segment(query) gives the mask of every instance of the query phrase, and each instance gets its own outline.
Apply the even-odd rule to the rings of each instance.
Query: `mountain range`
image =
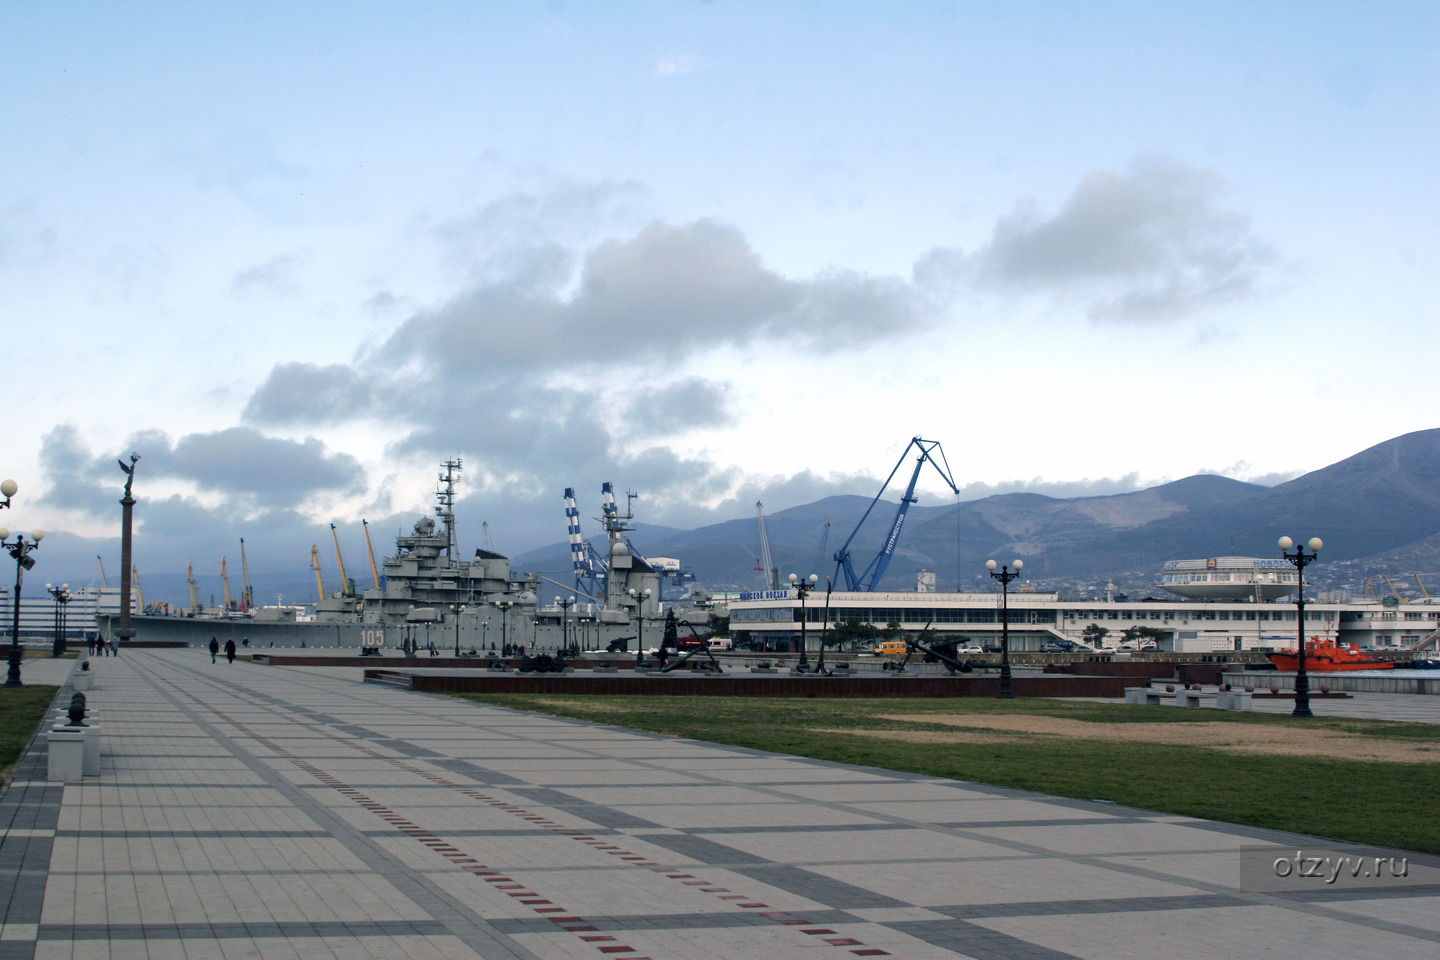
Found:
[[[1426,571],[1440,571],[1440,428],[1403,435],[1282,484],[1268,487],[1214,475],[1199,475],[1124,494],[1068,499],[1018,492],[958,503],[924,497],[910,508],[892,560],[878,589],[913,590],[921,569],[935,572],[939,590],[988,588],[984,561],[1023,559],[1030,585],[1075,597],[1102,594],[1109,583],[1132,595],[1153,592],[1165,560],[1231,555],[1278,557],[1277,538],[1286,534],[1300,542],[1319,535],[1326,542],[1319,562],[1307,568],[1307,579],[1320,587],[1359,591],[1368,578],[1390,575],[1400,590],[1426,587]],[[899,505],[879,500],[862,528],[855,528],[874,500],[866,496],[834,496],[765,515],[771,550],[781,576],[837,576],[833,554],[848,541],[856,572],[863,571],[880,550]],[[676,558],[712,591],[763,588],[757,521],[753,515],[691,530],[639,523],[629,537],[642,556]],[[94,571],[92,558],[115,545],[59,535],[46,541],[47,579],[87,582],[81,569]],[[315,598],[314,574],[304,568],[263,569],[258,563],[252,573],[257,601],[271,604],[280,593],[296,602]],[[573,582],[567,543],[557,537],[556,543],[511,557],[515,573],[537,572],[565,584]],[[189,592],[183,574],[145,571],[145,597],[187,605]],[[200,601],[209,607],[220,599],[220,579],[198,575]],[[370,584],[369,569],[352,558],[352,570],[361,588]],[[603,549],[599,524],[591,521],[585,531]],[[118,585],[112,560],[111,586]]]
[[[1320,583],[1435,568],[1440,559],[1440,428],[1403,435],[1279,485],[1268,487],[1213,475],[1198,475],[1139,491],[1106,496],[1061,499],[1030,493],[1005,494],[962,503],[914,504],[909,511],[894,556],[877,589],[912,590],[922,568],[936,572],[940,590],[986,583],[984,561],[1024,559],[1027,577],[1061,587],[1112,581],[1135,590],[1153,585],[1165,560],[1231,555],[1278,557],[1277,538],[1286,534],[1300,542],[1319,535],[1325,542],[1321,563],[1309,568],[1306,577]],[[762,589],[758,525],[753,516],[687,531],[639,524],[630,538],[642,555],[675,557],[711,589]],[[834,554],[851,534],[873,498],[837,496],[767,514],[766,523],[773,559],[781,574],[836,576]],[[881,548],[899,505],[881,501],[849,546],[856,571],[864,569]],[[568,546],[562,542],[514,557],[514,569],[542,571],[560,581],[569,580]]]

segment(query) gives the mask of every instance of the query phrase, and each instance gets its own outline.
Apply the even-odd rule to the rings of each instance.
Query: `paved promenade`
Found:
[[[1375,882],[1362,886],[1241,883],[1241,848],[1269,863],[1317,842],[1278,833],[957,782],[792,758],[529,715],[356,683],[357,671],[212,664],[203,651],[137,651],[93,661],[97,680],[89,698],[105,734],[101,776],[79,783],[47,784],[43,737],[22,762],[0,803],[0,960],[7,958],[540,958],[954,958],[1033,960],[1265,956],[1426,958],[1440,956],[1440,886]],[[1412,858],[1412,868],[1435,869],[1436,858]],[[45,668],[27,666],[27,680],[42,682]]]

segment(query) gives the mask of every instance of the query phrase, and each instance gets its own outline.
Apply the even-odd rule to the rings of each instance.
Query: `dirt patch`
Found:
[[[1321,756],[1353,760],[1410,763],[1434,763],[1440,760],[1440,744],[1379,740],[1328,731],[1225,722],[1163,723],[1102,723],[1047,716],[906,714],[881,716],[887,720],[964,728],[951,731],[920,730],[902,731],[835,731],[909,742],[981,742],[1012,741],[1026,735],[1055,736],[1079,739],[1198,746],[1246,753]],[[978,730],[996,731],[988,735]]]
[[[568,700],[537,698],[534,702],[541,705],[552,707],[560,707],[578,712],[605,714],[630,713],[628,709],[615,705],[600,703],[580,703]]]

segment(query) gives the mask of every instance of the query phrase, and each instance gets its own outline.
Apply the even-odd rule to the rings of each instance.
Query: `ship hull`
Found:
[[[1306,668],[1308,672],[1342,672],[1392,669],[1396,666],[1394,661],[1373,659],[1336,659],[1329,655],[1306,654]],[[1277,669],[1289,671],[1299,670],[1299,657],[1295,654],[1272,653],[1269,658]]]

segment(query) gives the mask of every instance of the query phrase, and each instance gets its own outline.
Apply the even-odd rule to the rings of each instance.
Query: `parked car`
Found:
[[[1039,649],[1042,652],[1067,653],[1094,653],[1095,649],[1079,642],[1065,639],[1058,639],[1042,643]]]
[[[982,652],[995,654],[1002,653],[1003,651],[1002,645],[993,643],[982,644]]]
[[[970,645],[968,646],[957,648],[957,654],[964,655],[977,655],[985,652],[981,646],[977,645]]]

